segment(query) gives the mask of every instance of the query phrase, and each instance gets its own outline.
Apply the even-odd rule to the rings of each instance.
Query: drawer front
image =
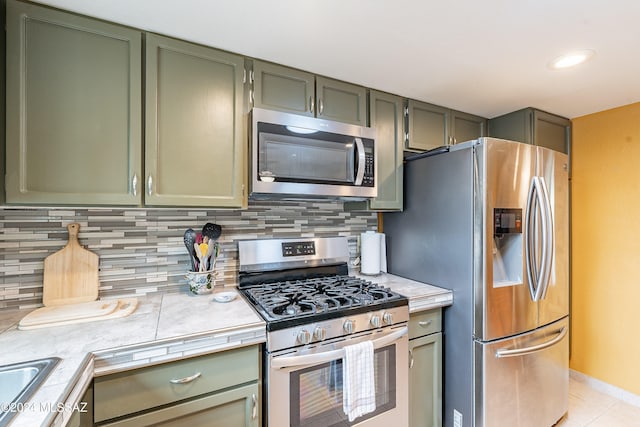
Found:
[[[409,338],[411,339],[441,331],[441,308],[411,314],[409,322]]]
[[[94,382],[94,415],[97,422],[137,412],[230,387],[259,380],[259,346],[250,346],[184,360],[96,378]],[[182,379],[183,383],[175,382]]]
[[[256,383],[221,392],[159,409],[140,415],[133,416],[125,419],[120,419],[112,423],[104,424],[101,427],[130,427],[151,426],[174,427],[258,427],[260,418],[259,403],[259,385]]]

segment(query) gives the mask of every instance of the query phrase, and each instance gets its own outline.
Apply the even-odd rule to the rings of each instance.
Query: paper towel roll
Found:
[[[377,275],[382,271],[386,271],[386,252],[384,234],[373,232],[375,231],[368,231],[361,234],[361,273],[368,275]]]

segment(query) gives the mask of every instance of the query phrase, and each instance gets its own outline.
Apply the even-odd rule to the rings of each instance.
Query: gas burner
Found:
[[[379,316],[397,307],[408,312],[408,299],[388,289],[364,279],[348,275],[349,245],[346,237],[325,238],[271,239],[240,241],[238,245],[239,259],[239,282],[238,287],[245,297],[265,320],[269,337],[272,332],[336,319],[338,322],[360,314],[377,312]],[[341,334],[344,327],[335,327],[331,334]],[[366,327],[367,322],[359,327]]]
[[[246,289],[245,292],[251,300],[267,314],[270,320],[279,320],[303,316],[307,316],[366,306],[398,298],[397,294],[372,282],[354,277],[339,275],[307,279],[291,280],[269,283],[264,283],[259,286]]]

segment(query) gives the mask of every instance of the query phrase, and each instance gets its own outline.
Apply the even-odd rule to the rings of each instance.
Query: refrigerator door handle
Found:
[[[544,291],[545,284],[545,280],[548,281],[550,269],[547,260],[549,258],[549,240],[547,232],[549,227],[545,196],[546,192],[544,181],[541,177],[535,176],[532,179],[527,200],[526,214],[525,239],[525,261],[529,286],[530,295],[533,301],[539,301]],[[541,250],[540,263],[538,267],[537,259],[537,255],[539,249]],[[537,218],[540,218],[540,230],[538,230]],[[542,242],[539,242],[540,235]]]
[[[534,353],[551,347],[559,342],[566,336],[568,327],[564,326],[555,333],[559,334],[554,338],[546,342],[532,346],[523,348],[511,349],[498,349],[495,354],[495,358],[513,357],[522,356]]]
[[[533,177],[528,192],[526,209],[525,214],[524,239],[525,241],[525,263],[529,289],[532,300],[535,300],[535,284],[537,273],[535,270],[536,266],[533,262],[533,255],[535,247],[532,237],[534,233],[533,226],[533,215],[535,203],[535,186],[534,184],[536,177]]]
[[[546,242],[543,241],[544,246],[542,260],[542,268],[540,273],[541,285],[538,291],[537,300],[544,300],[549,285],[553,258],[554,240],[554,229],[552,212],[548,189],[544,178],[540,177],[541,188],[542,214],[545,219],[543,225],[546,220],[546,225],[544,225],[543,234],[546,238]]]

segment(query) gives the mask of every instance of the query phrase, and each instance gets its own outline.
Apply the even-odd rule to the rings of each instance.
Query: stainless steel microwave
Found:
[[[275,111],[253,108],[251,118],[251,197],[262,196],[328,197],[356,199],[370,198],[377,196],[377,166],[375,138],[375,131],[369,128]]]

